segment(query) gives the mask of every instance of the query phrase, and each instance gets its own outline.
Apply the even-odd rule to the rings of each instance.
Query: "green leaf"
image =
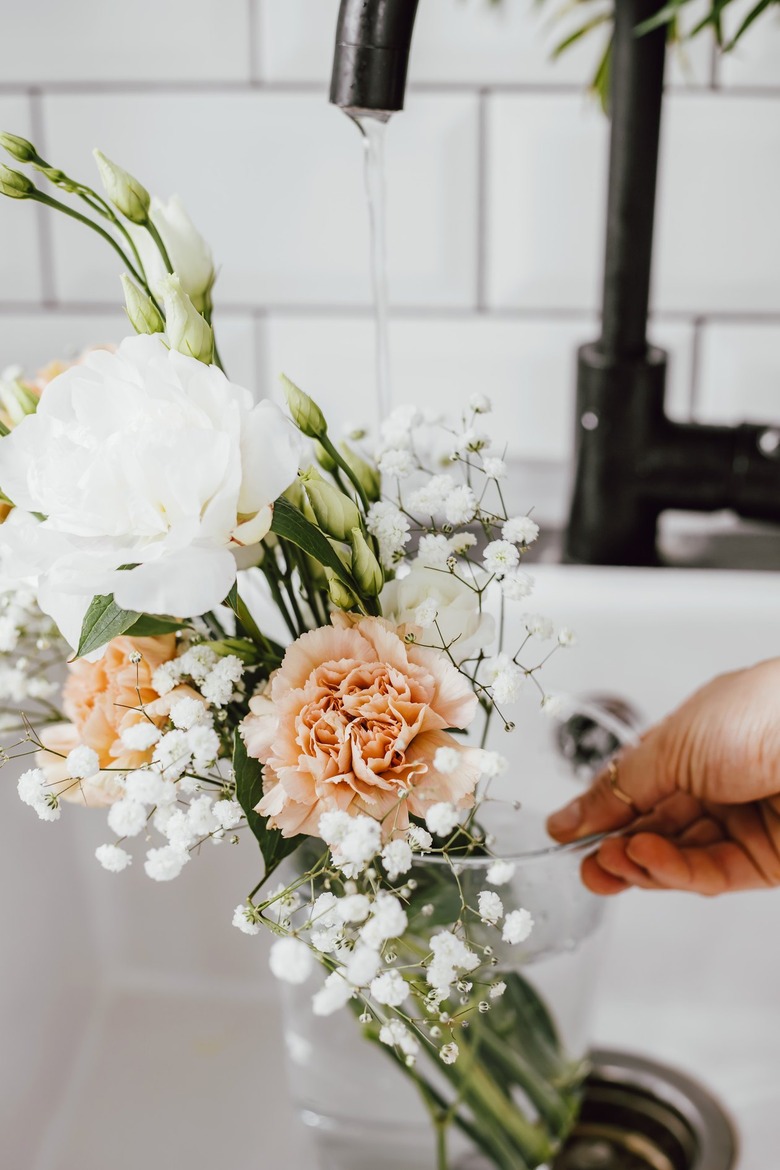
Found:
[[[139,613],[122,609],[114,602],[113,594],[96,596],[92,600],[84,618],[76,657],[80,657],[100,648],[112,639],[128,631],[141,617]]]
[[[772,3],[776,3],[778,0],[760,0],[748,13],[743,20],[737,31],[725,47],[726,51],[731,51],[743,35],[752,24]]]
[[[7,437],[10,433],[10,429],[0,420],[0,437]]]
[[[321,531],[284,497],[280,497],[275,503],[271,529],[276,535],[289,540],[311,556],[320,564],[328,567],[359,597],[362,593],[351,574],[346,568],[334,548]]]
[[[233,766],[236,788],[236,797],[244,812],[251,830],[258,841],[265,864],[267,877],[275,870],[282,860],[296,850],[307,838],[301,835],[291,838],[284,838],[279,830],[268,827],[268,819],[257,813],[255,807],[263,795],[262,777],[262,767],[258,760],[248,756],[243,740],[237,729],[234,738]]]
[[[635,29],[635,35],[639,37],[647,34],[651,32],[662,25],[671,23],[677,18],[680,8],[689,0],[673,0],[665,5],[651,17],[637,25]]]
[[[556,60],[571,47],[593,30],[603,24],[612,20],[612,13],[605,12],[593,18],[578,28],[555,46],[552,53],[552,59]]]
[[[162,635],[176,632],[181,629],[190,627],[186,620],[144,614],[139,617],[132,626],[125,631],[128,635],[136,637],[144,637]]]
[[[250,639],[238,637],[228,637],[207,643],[210,649],[220,656],[234,656],[239,658],[246,664],[257,664],[260,660],[260,650]],[[279,660],[284,655],[282,651]]]
[[[233,584],[224,602],[225,606],[235,613],[238,605],[238,584],[236,579]]]

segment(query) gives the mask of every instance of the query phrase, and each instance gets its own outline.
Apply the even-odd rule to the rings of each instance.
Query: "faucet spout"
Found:
[[[354,117],[371,116],[386,121],[392,113],[403,109],[409,56],[418,0],[341,0],[337,26],[330,94],[330,101]]]

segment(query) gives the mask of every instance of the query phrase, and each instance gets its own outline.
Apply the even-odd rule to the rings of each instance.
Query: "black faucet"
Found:
[[[601,338],[578,351],[575,474],[565,549],[566,559],[583,563],[635,565],[657,563],[656,537],[659,514],[668,509],[707,511],[730,509],[747,518],[780,521],[780,428],[747,423],[734,427],[674,423],[664,413],[667,354],[646,342],[666,41],[665,26],[638,37],[635,29],[662,9],[666,0],[615,0],[611,90],[611,136]],[[350,112],[361,111],[383,118],[402,108],[408,61],[418,0],[341,0],[330,100]]]
[[[403,107],[409,56],[418,0],[342,0],[338,18],[330,94],[330,101],[352,115],[369,114],[384,120]]]

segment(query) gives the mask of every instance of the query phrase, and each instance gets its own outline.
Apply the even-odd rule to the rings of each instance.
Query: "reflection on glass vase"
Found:
[[[311,1013],[312,983],[285,989],[285,1030],[292,1098],[312,1137],[321,1170],[532,1170],[549,1164],[576,1120],[582,1081],[587,1070],[588,1029],[600,949],[597,931],[605,904],[582,887],[579,868],[588,845],[545,848],[509,856],[498,839],[493,857],[465,857],[454,870],[441,858],[420,858],[413,867],[408,913],[418,947],[409,962],[425,962],[431,936],[458,917],[458,906],[477,907],[481,891],[497,892],[506,914],[521,909],[529,912],[535,924],[527,940],[512,946],[503,941],[501,931],[486,924],[470,928],[470,943],[488,957],[488,968],[460,980],[451,998],[416,1018],[421,1051],[410,1068],[401,1053],[378,1042],[379,1023],[365,1015],[350,1022],[344,1012],[323,1019]],[[514,866],[511,878],[498,886],[488,881],[488,871],[499,855]],[[441,1059],[442,1034],[450,1032],[460,1051],[451,1065]]]

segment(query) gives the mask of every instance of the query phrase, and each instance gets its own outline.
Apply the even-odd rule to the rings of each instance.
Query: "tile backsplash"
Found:
[[[6,16],[0,114],[2,127],[33,137],[44,153],[75,174],[92,174],[91,147],[99,145],[163,196],[178,191],[211,243],[221,269],[217,290],[221,344],[234,377],[269,393],[281,368],[331,403],[339,420],[372,419],[373,379],[367,224],[360,139],[353,125],[326,101],[338,0],[144,0],[129,9],[92,0],[38,0]],[[569,456],[575,346],[597,334],[609,125],[584,88],[599,52],[598,36],[552,62],[549,51],[561,33],[531,0],[508,0],[496,11],[483,0],[421,0],[405,112],[392,120],[387,133],[388,230],[393,376],[396,397],[445,405],[479,388],[489,390],[508,413],[518,452],[526,459],[563,464]],[[706,36],[670,59],[660,175],[651,338],[671,351],[669,402],[674,417],[731,422],[743,417],[780,423],[780,18],[769,16],[756,25],[734,55],[719,60]],[[118,339],[125,331],[116,268],[108,252],[67,220],[42,216],[36,206],[0,203],[0,367],[18,362],[33,366],[92,341]]]

